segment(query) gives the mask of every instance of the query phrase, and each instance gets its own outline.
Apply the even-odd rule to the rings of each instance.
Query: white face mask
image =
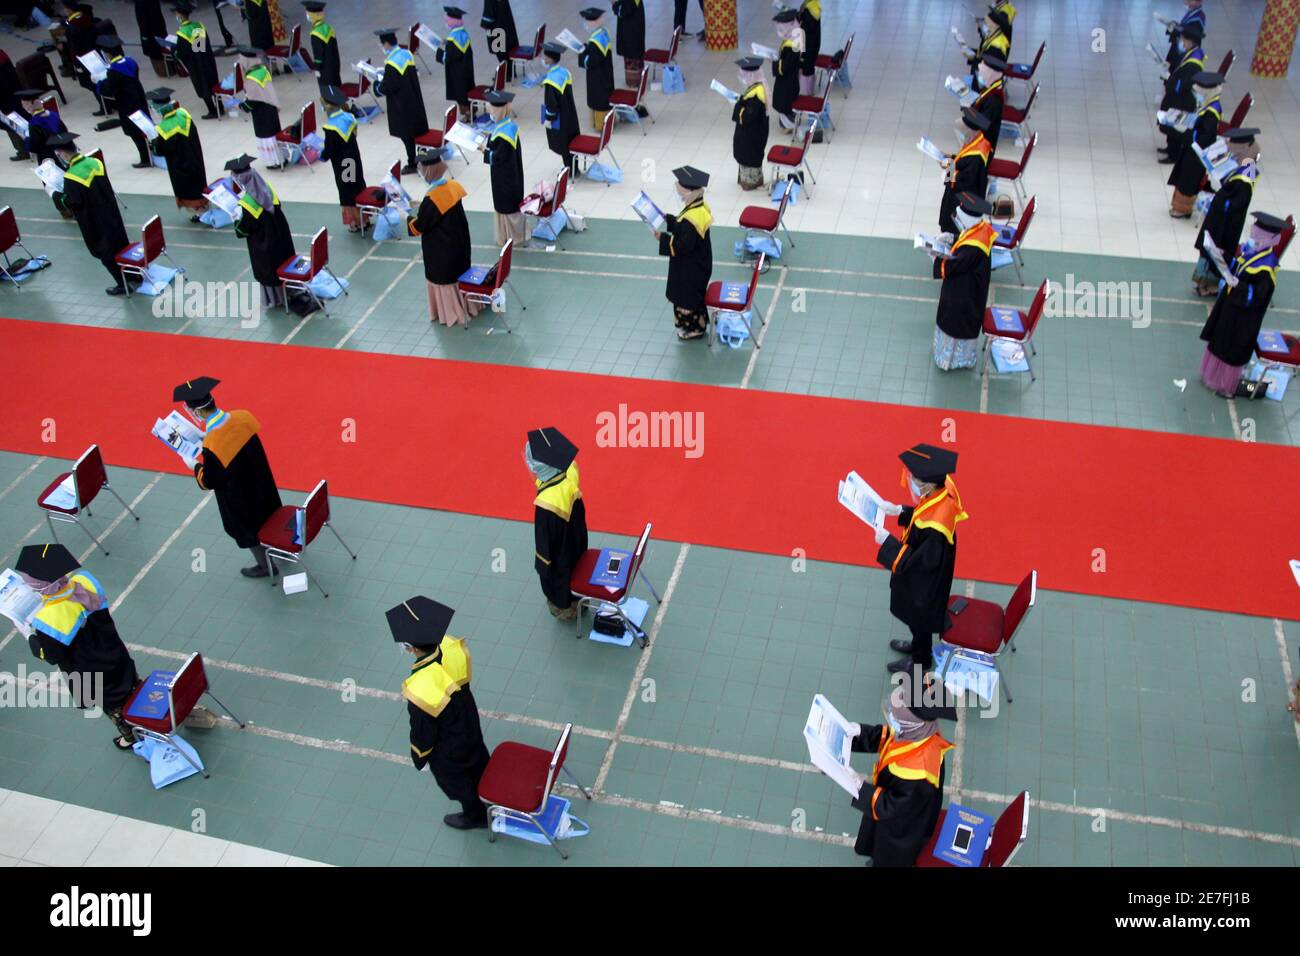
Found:
[[[922,496],[922,487],[916,482],[914,478],[909,475],[908,479],[909,491],[914,501],[919,501]]]
[[[976,224],[980,221],[980,217],[966,213],[963,209],[958,208],[953,214],[954,220],[963,232]]]
[[[896,738],[900,736],[902,731],[901,724],[891,711],[885,714],[885,720],[891,731],[892,735]]]

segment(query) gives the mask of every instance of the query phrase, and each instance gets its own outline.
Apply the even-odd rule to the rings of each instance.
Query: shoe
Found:
[[[259,565],[250,567],[242,568],[240,574],[248,578],[260,578],[268,576],[270,574],[269,570]]]
[[[105,110],[101,109],[92,112],[91,116],[99,117],[107,115]]]
[[[111,296],[121,296],[125,294],[127,290],[122,284],[117,286],[106,288],[106,293]]]
[[[707,30],[702,30],[696,35],[696,39],[702,41],[706,41],[707,37]]]
[[[1191,218],[1191,213],[1177,213],[1171,208],[1169,212],[1170,218],[1181,220]]]
[[[412,174],[416,172],[416,165],[412,163],[408,163],[402,167],[401,172],[403,175]]]
[[[462,811],[444,816],[443,822],[450,827],[460,830],[470,830],[488,828],[488,821],[486,816],[480,820],[469,819]]]
[[[552,612],[553,616],[556,620],[563,621],[574,621],[578,616],[578,605],[575,603],[564,609],[555,608]]]
[[[1175,158],[1171,155],[1163,155],[1158,161],[1159,164],[1164,165],[1170,165],[1175,163]]]
[[[115,738],[113,742],[116,749],[127,752],[132,751],[135,743],[135,739],[122,735]]]
[[[18,152],[10,157],[10,161],[18,162],[19,161],[28,161],[30,158],[30,154],[26,152]]]
[[[703,331],[688,331],[679,329],[676,336],[682,341],[689,341],[704,338],[707,332]]]
[[[202,222],[201,216],[195,215],[190,217],[190,222],[194,224],[198,224]]]
[[[638,105],[636,108],[636,112],[639,117],[644,118],[649,117],[649,110],[642,105]]]
[[[153,164],[148,161],[143,162],[139,162],[132,164],[132,168],[140,169],[151,168]]]
[[[906,655],[910,655],[912,651],[912,642],[900,639],[892,639],[889,645],[892,650],[900,654]]]
[[[897,660],[887,665],[887,671],[892,674],[901,673],[911,671],[916,664],[910,657]],[[923,670],[928,670],[931,665],[927,665]]]
[[[215,111],[209,111],[202,115],[200,118],[204,120],[210,120],[219,118],[219,114]]]

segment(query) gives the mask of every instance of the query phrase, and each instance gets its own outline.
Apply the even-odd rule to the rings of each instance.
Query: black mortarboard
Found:
[[[316,13],[323,12],[326,5],[322,0],[304,0],[303,5],[307,11]]]
[[[418,164],[427,166],[436,164],[443,161],[442,153],[440,149],[436,148],[425,147],[416,149],[416,159]]]
[[[793,9],[784,9],[772,17],[773,21],[785,23],[794,21],[797,17],[797,12]]]
[[[984,216],[991,215],[994,207],[987,200],[973,193],[963,192],[958,197],[960,209],[971,215],[979,215]]]
[[[49,91],[37,89],[23,89],[15,92],[14,96],[21,101],[28,101],[39,100]]]
[[[1199,22],[1194,21],[1178,27],[1177,30],[1181,35],[1199,41],[1203,39],[1205,35],[1204,26]]]
[[[955,471],[958,457],[956,452],[926,444],[917,444],[898,455],[904,465],[913,476],[921,481],[938,483]]]
[[[1223,75],[1219,73],[1210,71],[1202,71],[1193,76],[1193,85],[1205,88],[1210,88],[1223,85],[1225,79]]]
[[[1267,232],[1274,233],[1279,233],[1288,228],[1288,223],[1284,220],[1271,214],[1264,212],[1252,212],[1251,214],[1256,220],[1255,225],[1259,228]]]
[[[446,15],[455,18],[462,18],[467,14],[465,10],[456,6],[444,6],[444,11]]]
[[[995,70],[1003,71],[1007,69],[1008,63],[1005,59],[993,53],[986,53],[981,58],[983,64]]]
[[[562,56],[566,48],[558,42],[552,41],[546,41],[543,45],[543,52],[546,54],[558,59]]]
[[[58,580],[81,566],[73,554],[61,543],[29,545],[21,548],[14,570],[43,582],[50,583]]]
[[[171,88],[161,87],[149,91],[145,94],[147,98],[151,103],[162,104],[175,100],[174,92]]]
[[[196,7],[194,3],[189,0],[179,0],[171,6],[173,11],[183,15],[187,15],[193,12]]]
[[[736,65],[740,67],[743,71],[752,72],[761,69],[764,59],[756,56],[748,56],[736,61]]]
[[[203,408],[211,401],[211,390],[221,382],[213,377],[202,376],[187,381],[175,387],[173,391],[173,402],[183,402],[193,408]]]
[[[584,20],[591,21],[599,18],[605,14],[605,11],[599,8],[589,7],[579,11],[580,15]]]
[[[1259,135],[1261,131],[1259,128],[1241,127],[1224,130],[1221,135],[1230,142],[1239,143],[1249,143],[1254,141],[1255,137]]]
[[[673,175],[684,188],[695,190],[707,187],[710,177],[708,173],[691,166],[684,166],[672,170]]]
[[[70,132],[62,132],[51,136],[46,139],[46,145],[53,147],[69,147],[73,146],[78,134]]]
[[[248,45],[240,45],[236,48],[239,55],[251,58],[260,58],[263,52],[256,48]]]
[[[379,39],[381,43],[386,42],[396,44],[396,38],[397,28],[384,28],[373,32]]]
[[[562,471],[568,468],[580,450],[554,427],[546,427],[541,429],[529,431],[527,435],[530,455],[537,461]]]
[[[500,106],[509,104],[515,97],[515,93],[508,91],[491,89],[486,92],[485,96],[488,103],[495,106]]]
[[[107,50],[118,50],[122,49],[122,42],[120,38],[115,35],[104,35],[96,38],[96,44],[101,48]]]
[[[987,131],[990,127],[990,121],[988,117],[982,113],[970,107],[962,107],[962,118],[964,123],[970,128],[982,131]]]
[[[451,608],[422,595],[413,597],[386,611],[386,619],[395,642],[404,643],[420,647],[437,646],[444,637],[455,611]]]
[[[224,169],[228,171],[237,173],[244,172],[250,169],[255,158],[245,154],[240,155],[240,156],[230,160],[225,164]]]
[[[347,105],[349,98],[339,87],[333,86],[324,86],[321,91],[321,98],[326,102],[330,104],[342,107]]]

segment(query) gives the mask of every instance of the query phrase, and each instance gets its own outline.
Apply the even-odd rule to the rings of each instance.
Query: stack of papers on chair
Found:
[[[717,79],[711,80],[710,89],[719,94],[732,103],[737,102],[740,94],[732,90],[721,83]]]
[[[605,548],[601,550],[596,561],[594,570],[588,582],[593,585],[606,588],[609,592],[614,593],[626,584],[630,568],[631,552],[625,550]],[[611,559],[618,557],[620,561],[618,570],[611,574],[608,569]]]
[[[985,855],[994,822],[993,818],[953,803],[948,808],[932,854],[935,858],[958,867],[978,867]]]
[[[822,694],[816,694],[804,730],[804,737],[812,763],[853,797],[858,798],[865,778],[850,767],[851,745],[855,733],[850,724]]]
[[[85,67],[93,81],[97,83],[106,78],[108,66],[107,62],[96,49],[77,57],[78,61]]]
[[[458,282],[473,285],[483,285],[492,267],[481,265],[473,265],[458,277]]]
[[[483,148],[487,141],[490,134],[489,130],[479,130],[458,120],[446,134],[446,141],[467,150],[478,150]]]
[[[34,172],[42,182],[47,195],[52,195],[57,192],[62,192],[64,187],[64,171],[52,160],[46,159],[35,168]]]
[[[996,328],[999,332],[1024,333],[1022,315],[1019,310],[999,307],[991,307],[990,314],[994,321]]]
[[[365,61],[359,61],[353,65],[355,70],[360,74],[363,74],[368,77],[373,81],[379,81],[383,75],[383,70]]]
[[[575,53],[581,53],[585,48],[585,44],[576,36],[565,27],[555,38],[556,42],[560,43],[567,47]]]
[[[78,505],[74,474],[70,474],[43,499],[42,504],[54,507],[75,510]]]
[[[139,128],[150,141],[158,135],[157,128],[150,118],[142,110],[136,110],[129,115],[130,121]]]
[[[29,125],[27,120],[16,112],[11,112],[4,115],[3,120],[6,125],[17,133],[20,137],[25,138],[29,135]]]
[[[667,223],[663,213],[646,194],[643,190],[631,203],[631,207],[637,215],[652,231],[661,232]]]
[[[967,690],[976,695],[986,704],[991,704],[998,693],[1000,675],[991,656],[983,653],[963,648],[954,648],[941,640],[934,645],[934,672],[944,675],[944,686],[947,691],[957,695]],[[952,661],[945,675],[944,671],[950,653]]]
[[[443,38],[436,33],[426,24],[422,24],[416,28],[415,33],[421,42],[433,48],[441,48],[444,44]]]
[[[755,42],[751,44],[752,54],[769,60],[774,61],[778,59],[778,54],[776,50]]]
[[[930,158],[941,164],[945,163],[950,157],[940,149],[927,138],[923,137],[916,144],[917,149]]]
[[[42,604],[42,597],[33,589],[12,569],[6,568],[0,575],[0,611],[26,638],[33,633],[31,623]]]
[[[846,508],[866,524],[876,528],[883,528],[885,517],[884,507],[886,503],[856,471],[851,471],[838,485],[838,501]]]
[[[178,454],[188,467],[193,468],[202,453],[202,435],[196,427],[173,409],[165,418],[157,419],[151,432],[173,451]]]

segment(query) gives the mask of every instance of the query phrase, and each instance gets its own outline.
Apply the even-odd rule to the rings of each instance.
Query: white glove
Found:
[[[853,737],[858,737],[862,735],[862,728],[860,724],[851,722],[847,725]]]
[[[891,502],[885,502],[881,509],[886,515],[896,516],[901,514],[902,506]]]
[[[891,537],[890,532],[883,528],[873,527],[874,534],[877,545],[881,545]]]

